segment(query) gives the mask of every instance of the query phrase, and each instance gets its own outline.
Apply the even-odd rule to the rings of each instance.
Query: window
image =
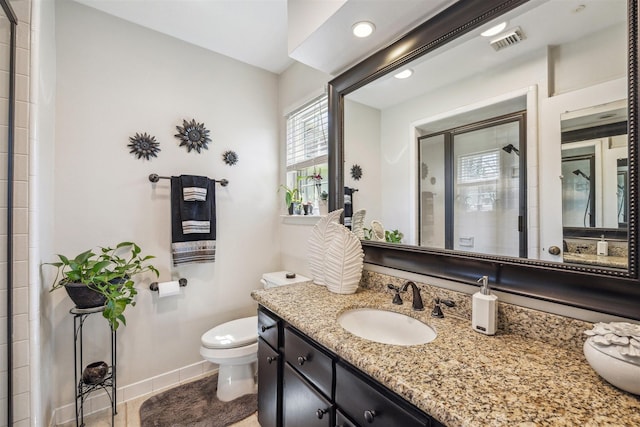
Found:
[[[485,181],[495,180],[499,178],[499,150],[490,150],[492,151],[462,155],[458,157],[458,184],[475,183]]]
[[[298,188],[303,202],[316,202],[328,189],[327,177],[328,167],[327,161],[328,149],[327,143],[328,135],[328,98],[324,93],[286,116],[286,136],[287,140],[286,149],[287,183],[288,188]]]

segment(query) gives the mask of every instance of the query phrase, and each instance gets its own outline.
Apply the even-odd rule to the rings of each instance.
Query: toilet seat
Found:
[[[202,346],[207,349],[232,349],[247,346],[257,342],[258,338],[257,328],[258,322],[257,315],[250,317],[238,319],[221,324],[211,329],[202,335],[201,340]]]

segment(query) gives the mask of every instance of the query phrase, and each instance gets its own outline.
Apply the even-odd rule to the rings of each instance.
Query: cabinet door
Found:
[[[393,395],[388,391],[379,386],[364,380],[363,376],[357,375],[340,365],[336,365],[336,381],[335,402],[339,408],[359,425],[369,425],[389,427],[423,427],[431,425],[431,418],[405,402],[400,398]]]
[[[258,343],[258,421],[262,427],[281,427],[281,398],[280,373],[282,364],[279,354],[275,351],[260,337]]]
[[[284,389],[283,412],[284,427],[333,427],[333,412],[332,405],[318,392],[310,385],[293,369],[288,365],[284,363],[284,380],[283,385]]]

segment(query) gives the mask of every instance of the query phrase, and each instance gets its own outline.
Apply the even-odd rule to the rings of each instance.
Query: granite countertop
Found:
[[[628,269],[628,260],[626,257],[616,256],[608,256],[591,254],[569,253],[565,252],[563,255],[563,261],[573,263],[587,264],[615,268],[621,268]]]
[[[252,296],[258,303],[269,309],[325,347],[450,427],[495,426],[640,426],[640,397],[619,390],[602,380],[590,367],[581,352],[554,346],[513,334],[482,335],[472,330],[468,321],[445,314],[443,319],[432,318],[428,309],[422,312],[412,312],[410,301],[401,306],[393,305],[391,294],[363,289],[352,295],[341,295],[329,292],[324,287],[307,283],[253,291]],[[348,308],[373,307],[403,313],[419,319],[435,328],[438,334],[435,340],[427,344],[406,347],[376,343],[359,338],[340,327],[336,320],[337,316]]]

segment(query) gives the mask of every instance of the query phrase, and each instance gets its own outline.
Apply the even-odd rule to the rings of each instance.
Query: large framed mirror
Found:
[[[344,192],[349,195],[351,211],[364,210],[365,223],[389,230],[387,241],[363,240],[365,262],[471,284],[486,274],[499,290],[640,320],[640,282],[638,278],[638,107],[637,0],[461,0],[390,45],[329,82],[330,209],[344,206]],[[348,173],[355,164],[363,171],[361,180],[355,181]],[[396,78],[397,73],[410,70],[410,78]]]

